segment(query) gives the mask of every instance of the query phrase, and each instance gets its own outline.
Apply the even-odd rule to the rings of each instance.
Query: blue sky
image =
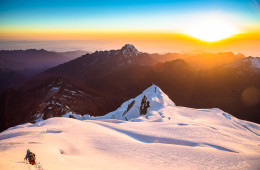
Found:
[[[5,28],[15,27],[26,28],[35,28],[50,29],[54,28],[83,29],[125,29],[144,30],[148,29],[155,30],[161,30],[165,27],[169,27],[165,30],[172,28],[167,26],[178,20],[184,20],[195,14],[201,13],[214,12],[233,17],[233,18],[249,24],[260,24],[260,12],[255,4],[258,0],[231,0],[227,1],[221,0],[201,0],[197,1],[191,0],[174,1],[166,0],[139,0],[119,1],[115,0],[105,1],[73,0],[75,1],[63,0],[0,0],[0,19],[1,23],[0,27]]]

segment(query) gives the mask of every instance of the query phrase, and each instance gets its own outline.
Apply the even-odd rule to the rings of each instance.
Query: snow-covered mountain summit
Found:
[[[112,119],[127,120],[132,120],[141,116],[145,116],[147,118],[155,112],[159,110],[168,106],[175,106],[174,102],[172,102],[169,98],[158,86],[154,85],[153,85],[148,88],[141,94],[135,98],[129,100],[124,103],[116,110],[105,115],[105,116],[100,117],[98,118],[107,119]]]
[[[82,116],[77,114],[74,114],[70,112],[62,116],[65,117],[69,117],[81,120],[109,120],[113,119],[118,120],[136,122],[170,122],[180,124],[202,124],[210,122],[215,126],[230,127],[239,127],[245,129],[241,124],[239,119],[217,108],[207,109],[196,109],[184,107],[176,106],[174,102],[157,86],[153,84],[136,97],[125,102],[117,109],[103,116],[97,117],[86,115]]]
[[[135,65],[152,65],[158,62],[153,59],[147,54],[139,51],[131,44],[126,44],[120,49],[116,50],[108,51],[109,54],[112,54],[113,58],[115,55],[118,64],[119,66],[132,64]]]
[[[174,102],[157,86],[153,84],[136,97],[125,102],[117,109],[103,116],[97,117],[91,117],[87,115],[82,117],[78,115],[72,114],[68,114],[64,117],[74,117],[77,119],[84,120],[89,119],[94,120],[103,119],[101,120],[113,119],[126,121],[137,122],[160,122],[169,121],[173,123],[183,124],[202,124],[210,122],[215,126],[230,127],[234,128],[238,127],[244,129],[245,129],[244,125],[241,125],[241,121],[235,117],[218,108],[206,109],[196,109],[184,107],[176,106]]]
[[[120,50],[122,52],[125,57],[130,56],[136,56],[141,53],[131,44],[127,44],[123,46]]]

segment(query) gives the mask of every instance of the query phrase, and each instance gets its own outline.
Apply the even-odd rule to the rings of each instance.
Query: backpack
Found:
[[[35,163],[36,165],[35,160],[35,154],[31,152],[29,155],[29,158],[28,159],[30,164],[34,165]]]

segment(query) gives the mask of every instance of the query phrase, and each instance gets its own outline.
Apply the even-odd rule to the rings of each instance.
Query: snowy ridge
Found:
[[[260,70],[260,58],[258,57],[247,57],[238,61],[236,61],[232,63],[227,65],[229,67],[234,67],[247,66],[251,68],[252,69],[256,70]]]
[[[249,57],[245,59],[244,60],[244,61],[249,62],[250,62],[252,67],[256,69],[260,69],[260,58],[258,57]]]
[[[178,124],[183,124],[204,124],[208,126],[208,122],[210,122],[215,126],[235,128],[245,129],[244,121],[240,120],[218,108],[206,109],[196,109],[184,107],[176,106],[174,102],[170,100],[168,96],[156,85],[152,85],[136,97],[125,102],[116,110],[109,113],[103,116],[97,117],[86,115],[83,116],[69,112],[62,117],[71,117],[80,120],[94,120],[113,121],[110,119],[115,119],[115,122],[120,121],[143,122],[170,122]]]
[[[141,94],[135,98],[129,100],[124,103],[116,110],[107,114],[104,116],[93,118],[94,119],[110,119],[127,120],[132,120],[141,117],[146,117],[146,120],[152,113],[157,111],[168,106],[175,106],[175,105],[169,98],[158,86],[154,85],[153,85],[148,88]]]

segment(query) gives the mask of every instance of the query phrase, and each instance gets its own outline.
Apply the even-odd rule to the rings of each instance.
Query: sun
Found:
[[[207,17],[201,17],[198,19],[191,22],[188,27],[184,32],[186,34],[190,36],[198,39],[204,41],[209,42],[213,42],[228,38],[234,35],[239,33],[238,29],[236,28],[234,23],[232,23],[232,21],[225,19],[227,18],[216,16],[209,16]]]

